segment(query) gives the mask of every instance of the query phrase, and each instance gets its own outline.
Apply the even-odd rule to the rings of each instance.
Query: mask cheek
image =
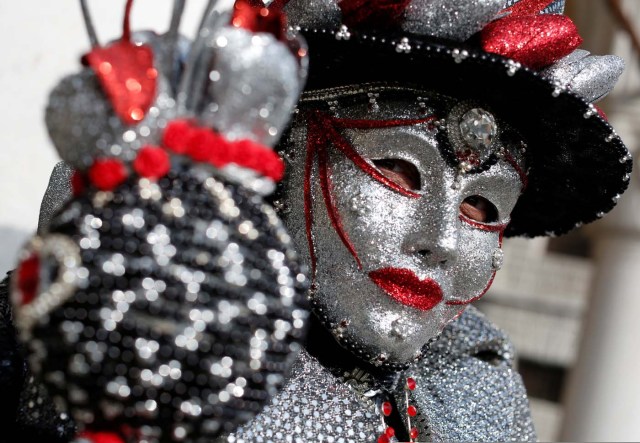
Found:
[[[500,245],[500,233],[480,229],[473,226],[462,224],[459,240],[458,259],[454,267],[450,269],[452,285],[452,292],[446,303],[450,306],[464,305],[482,297],[492,283],[495,272],[493,265],[493,253]]]

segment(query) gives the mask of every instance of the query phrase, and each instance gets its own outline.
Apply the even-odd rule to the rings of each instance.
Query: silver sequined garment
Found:
[[[407,369],[402,376],[414,378],[418,387],[410,393],[409,402],[417,407],[418,415],[412,420],[419,432],[419,441],[535,441],[536,437],[530,415],[527,397],[519,374],[513,369],[514,357],[513,349],[506,336],[473,307],[469,307],[461,317],[447,326],[439,338],[433,343],[424,359]],[[271,405],[246,426],[226,438],[231,443],[306,442],[375,442],[385,429],[375,398],[360,393],[319,363],[317,359],[306,352],[301,352],[285,387],[272,401]],[[395,394],[397,404],[405,404],[405,390],[400,386]]]

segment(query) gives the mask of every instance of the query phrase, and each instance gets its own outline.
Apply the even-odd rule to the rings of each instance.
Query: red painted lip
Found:
[[[443,293],[441,287],[435,280],[428,278],[423,280],[419,279],[413,271],[407,269],[393,268],[383,268],[369,273],[369,276],[373,282],[388,294],[394,300],[405,305],[424,311],[430,310],[443,300]]]

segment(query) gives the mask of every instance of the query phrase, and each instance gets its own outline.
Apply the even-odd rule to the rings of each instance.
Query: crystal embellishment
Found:
[[[497,128],[495,120],[492,114],[480,108],[473,108],[464,114],[460,120],[460,131],[463,141],[470,147],[479,150],[485,149],[491,146],[492,142],[495,137],[497,132]]]

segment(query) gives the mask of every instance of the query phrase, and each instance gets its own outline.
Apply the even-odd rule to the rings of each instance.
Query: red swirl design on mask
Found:
[[[443,292],[439,284],[434,280],[429,278],[421,279],[412,271],[407,269],[393,268],[383,268],[369,273],[371,280],[393,299],[398,302],[416,309],[426,311],[430,310],[443,300]]]

